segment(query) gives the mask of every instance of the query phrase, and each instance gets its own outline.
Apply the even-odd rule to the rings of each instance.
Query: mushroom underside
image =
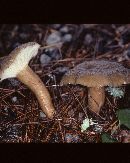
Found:
[[[85,75],[81,76],[71,75],[70,76],[66,75],[62,78],[61,83],[61,85],[70,84],[79,84],[89,87],[97,87],[110,86],[117,87],[123,85],[121,84],[126,84],[130,82],[130,78],[129,76],[125,76],[120,74],[113,74],[111,75]]]
[[[101,108],[103,105],[105,101],[105,91],[104,86],[108,86],[117,87],[130,82],[130,76],[126,76],[122,74],[115,74],[105,75],[101,75],[97,74],[99,75],[83,75],[79,76],[73,75],[65,75],[62,79],[60,84],[63,85],[70,84],[74,84],[74,85],[78,84],[89,87],[88,88],[88,103],[89,109],[96,113],[99,113]]]

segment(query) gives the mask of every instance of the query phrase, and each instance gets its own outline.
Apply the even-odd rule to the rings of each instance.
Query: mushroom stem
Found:
[[[35,74],[29,66],[28,66],[22,70],[17,76],[18,79],[33,91],[33,92],[36,96],[43,111],[47,116],[48,118],[52,119],[54,114],[55,110],[52,103],[50,95],[47,89],[41,80],[38,76],[39,75]]]
[[[88,90],[88,104],[90,109],[96,113],[99,113],[102,106],[103,106],[105,99],[105,92],[104,87],[89,87]]]

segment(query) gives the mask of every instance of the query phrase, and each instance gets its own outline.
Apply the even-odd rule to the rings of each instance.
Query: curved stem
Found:
[[[97,113],[99,113],[102,106],[103,106],[105,99],[105,92],[104,87],[90,87],[92,88],[88,88],[88,102],[89,108],[93,111]]]
[[[20,72],[17,76],[18,79],[33,91],[33,92],[36,96],[43,111],[47,116],[48,118],[52,119],[54,114],[55,110],[52,103],[50,95],[47,89],[44,84],[41,80],[37,74],[36,75],[28,65],[25,69]]]

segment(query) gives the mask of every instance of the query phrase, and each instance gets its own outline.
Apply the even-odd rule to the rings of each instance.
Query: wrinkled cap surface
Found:
[[[79,84],[90,87],[94,87],[111,86],[121,86],[119,85],[130,83],[130,69],[125,68],[125,67],[120,64],[116,62],[113,62],[101,60],[95,60],[93,61],[86,61],[76,66],[72,69],[67,72],[63,77],[61,81],[61,85],[68,84]]]
[[[18,73],[24,69],[28,64],[31,59],[37,55],[38,51],[38,50],[40,46],[38,43],[34,42],[29,42],[24,44],[23,44],[14,49],[7,57],[2,57],[0,60],[0,75],[1,81],[7,78],[9,78],[16,77]]]

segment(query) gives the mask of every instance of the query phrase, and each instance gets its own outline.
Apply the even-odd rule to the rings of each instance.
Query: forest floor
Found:
[[[0,57],[6,56],[16,47],[21,44],[32,41],[39,43],[42,47],[47,46],[51,47],[39,51],[38,56],[31,60],[29,65],[45,84],[51,95],[56,112],[56,116],[52,120],[48,119],[42,111],[34,94],[23,84],[15,78],[7,79],[0,83],[0,142],[23,142],[31,143],[29,142],[60,143],[99,143],[107,141],[121,143],[130,142],[130,128],[126,125],[120,125],[120,120],[117,115],[117,111],[123,109],[128,109],[130,112],[130,84],[120,87],[126,91],[124,97],[120,99],[114,98],[106,91],[106,98],[104,106],[101,109],[100,114],[93,113],[88,107],[87,101],[88,93],[86,87],[79,85],[72,85],[60,86],[60,81],[63,75],[71,68],[84,61],[89,61],[95,59],[100,59],[119,62],[125,67],[130,69],[130,24],[53,24],[22,24],[8,25],[4,24],[0,26]],[[86,117],[93,120],[94,124],[89,126],[84,132],[81,132],[81,125]]]

